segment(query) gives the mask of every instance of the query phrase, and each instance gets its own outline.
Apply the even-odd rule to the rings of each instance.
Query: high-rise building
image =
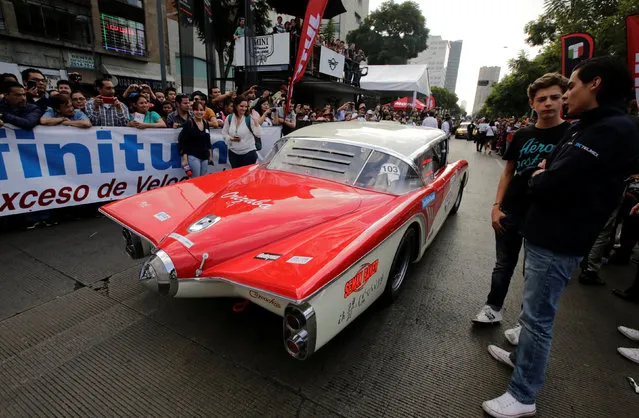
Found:
[[[429,36],[427,43],[427,49],[419,53],[417,57],[409,60],[409,64],[426,64],[428,67],[429,82],[431,87],[435,86],[441,88],[445,88],[445,83],[447,71],[447,66],[451,49],[450,42],[441,38],[441,36]]]
[[[444,86],[448,91],[453,93],[455,92],[459,69],[463,40],[456,41],[450,41],[450,51],[447,66]]]
[[[475,114],[480,111],[491,92],[494,85],[498,82],[501,68],[497,66],[489,67],[484,66],[480,68],[476,92],[473,109],[473,113]]]

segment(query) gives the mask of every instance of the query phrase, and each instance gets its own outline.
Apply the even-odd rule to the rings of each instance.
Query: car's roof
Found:
[[[433,128],[408,126],[393,122],[374,122],[350,121],[348,122],[336,122],[316,124],[296,130],[288,136],[295,137],[325,138],[338,140],[342,139],[350,142],[359,143],[365,146],[374,146],[388,149],[409,158],[414,152],[444,135],[443,131]]]
[[[465,122],[461,122],[461,125],[468,125],[471,123],[468,121],[463,121]]]

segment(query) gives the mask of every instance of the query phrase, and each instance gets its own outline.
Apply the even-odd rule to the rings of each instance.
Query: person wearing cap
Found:
[[[235,41],[236,40],[240,38],[245,36],[245,23],[246,21],[244,17],[240,17],[239,20],[239,25],[236,29],[233,37]]]
[[[373,116],[374,112],[372,110],[368,110],[366,113],[365,120],[371,122],[369,121],[373,121]]]

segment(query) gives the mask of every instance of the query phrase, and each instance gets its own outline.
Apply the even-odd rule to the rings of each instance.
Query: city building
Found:
[[[473,113],[475,114],[481,110],[493,87],[499,80],[500,72],[501,68],[497,66],[489,67],[484,66],[480,68],[476,92],[473,109]]]
[[[79,72],[87,88],[99,77],[111,76],[115,84],[147,83],[158,89],[161,76],[157,5],[156,1],[142,0],[0,0],[0,72],[18,73],[29,67],[40,69],[48,78],[50,88],[54,88],[57,80],[67,79],[70,72]],[[167,79],[171,83],[176,79],[168,68]]]
[[[459,69],[463,40],[456,41],[450,41],[450,50],[449,57],[447,63],[446,75],[445,77],[444,88],[450,92],[455,93]]]
[[[448,61],[449,59],[451,47],[450,42],[441,38],[441,36],[429,36],[427,43],[427,49],[418,54],[418,56],[409,60],[409,64],[425,64],[428,66],[429,82],[431,87],[437,87],[444,88],[446,78]]]

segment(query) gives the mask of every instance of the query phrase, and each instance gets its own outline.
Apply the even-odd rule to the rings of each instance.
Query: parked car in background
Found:
[[[455,138],[459,138],[468,139],[468,127],[470,124],[470,122],[461,122],[460,124],[455,131]]]
[[[377,300],[390,303],[397,297],[407,278],[410,264],[419,261],[448,216],[458,210],[469,174],[467,161],[448,162],[448,140],[441,130],[381,122],[339,122],[314,125],[300,129],[279,140],[265,160],[259,164],[207,175],[140,194],[102,206],[101,212],[123,226],[127,252],[134,258],[148,257],[141,270],[140,281],[150,289],[168,297],[190,298],[213,297],[241,297],[282,317],[283,343],[291,357],[303,360],[323,346]]]

